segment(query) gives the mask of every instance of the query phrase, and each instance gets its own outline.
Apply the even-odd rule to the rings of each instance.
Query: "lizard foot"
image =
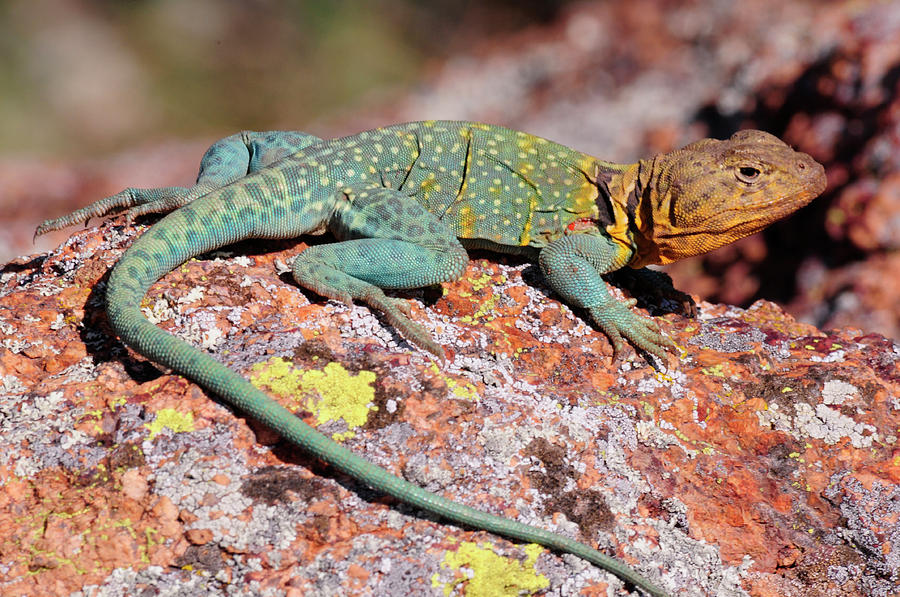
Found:
[[[435,342],[427,330],[411,318],[411,307],[409,301],[399,298],[389,297],[378,287],[357,281],[347,291],[341,288],[347,281],[346,276],[336,276],[326,272],[309,280],[305,279],[301,285],[321,295],[352,307],[355,299],[383,313],[388,323],[415,345],[433,354],[441,360],[445,361],[445,354],[441,346]]]
[[[173,187],[154,189],[126,189],[123,193],[130,192],[133,200],[124,207],[128,208],[125,213],[126,221],[129,225],[137,218],[145,215],[158,214],[164,214],[180,208],[198,198],[216,189],[216,185],[211,182],[200,182],[191,188]]]
[[[94,202],[65,216],[45,221],[36,228],[35,237],[52,231],[59,230],[80,222],[87,223],[91,218],[109,216],[126,209],[126,218],[129,224],[136,216],[148,213],[159,213],[172,210],[187,202],[188,189],[181,187],[170,187],[155,189],[143,189],[129,187],[120,192]]]
[[[621,302],[615,302],[599,307],[592,307],[587,309],[594,321],[609,338],[613,348],[615,360],[625,347],[625,339],[636,348],[652,355],[664,362],[666,361],[666,351],[677,351],[674,341],[662,334],[657,323],[649,319],[637,315],[630,310],[637,302],[634,298]]]
[[[145,203],[130,208],[125,212],[126,224],[131,225],[136,218],[146,215],[154,214],[167,213],[176,209],[185,203],[178,198],[168,198],[164,199],[159,199]]]
[[[425,327],[411,319],[411,307],[407,300],[387,296],[379,289],[375,289],[357,298],[372,307],[382,312],[390,325],[397,330],[412,343],[433,354],[443,362],[445,358],[444,350],[431,336]]]

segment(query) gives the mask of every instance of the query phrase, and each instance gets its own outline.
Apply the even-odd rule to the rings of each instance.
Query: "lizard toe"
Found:
[[[411,306],[407,300],[387,296],[379,288],[372,286],[366,292],[357,298],[372,307],[382,312],[390,325],[400,332],[403,336],[413,344],[433,354],[443,362],[445,358],[444,350],[431,336],[426,328],[411,318]]]
[[[411,318],[412,312],[411,305],[409,301],[405,299],[399,298],[387,297],[387,300],[398,310],[406,316]]]
[[[592,308],[588,310],[595,322],[608,337],[613,346],[614,359],[618,358],[624,346],[625,339],[637,349],[654,356],[665,362],[667,357],[667,351],[677,350],[674,342],[669,338],[663,335],[657,323],[636,314],[629,309],[635,299],[631,299],[618,303],[614,303],[601,308]]]

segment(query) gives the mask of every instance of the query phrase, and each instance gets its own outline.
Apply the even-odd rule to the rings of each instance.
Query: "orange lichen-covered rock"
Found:
[[[412,347],[365,307],[347,307],[310,295],[276,273],[275,261],[289,261],[304,245],[248,243],[185,264],[152,288],[144,303],[147,316],[238,370],[298,415],[382,467],[452,499],[577,537],[633,564],[668,587],[703,596],[743,590],[755,595],[888,595],[900,591],[900,538],[897,534],[900,472],[900,348],[887,338],[847,329],[825,332],[795,321],[772,303],[760,302],[745,310],[702,302],[697,320],[667,314],[661,325],[684,351],[659,372],[632,353],[613,364],[607,339],[549,293],[531,263],[475,253],[463,281],[402,295],[413,303],[413,313],[453,355],[443,367]],[[51,254],[10,263],[0,270],[0,521],[0,585],[11,594],[61,594],[92,587],[133,595],[149,585],[187,593],[236,585],[291,594],[443,594],[449,592],[601,594],[619,580],[582,562],[420,516],[308,457],[254,422],[217,404],[208,392],[130,352],[110,334],[101,301],[106,272],[133,236],[134,229],[110,225],[77,234]]]

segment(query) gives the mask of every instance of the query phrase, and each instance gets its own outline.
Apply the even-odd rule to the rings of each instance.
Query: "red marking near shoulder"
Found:
[[[580,218],[575,220],[568,224],[567,231],[572,232],[576,231],[576,230],[594,226],[594,221],[589,218]]]

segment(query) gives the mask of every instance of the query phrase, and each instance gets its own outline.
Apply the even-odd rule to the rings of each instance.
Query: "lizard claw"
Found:
[[[663,362],[667,361],[667,351],[674,352],[677,348],[673,340],[662,334],[658,324],[654,321],[635,314],[630,309],[636,302],[635,298],[621,302],[617,302],[598,307],[589,308],[588,311],[595,322],[608,337],[613,347],[613,359],[617,360],[624,348],[626,338],[636,349],[654,356]]]

